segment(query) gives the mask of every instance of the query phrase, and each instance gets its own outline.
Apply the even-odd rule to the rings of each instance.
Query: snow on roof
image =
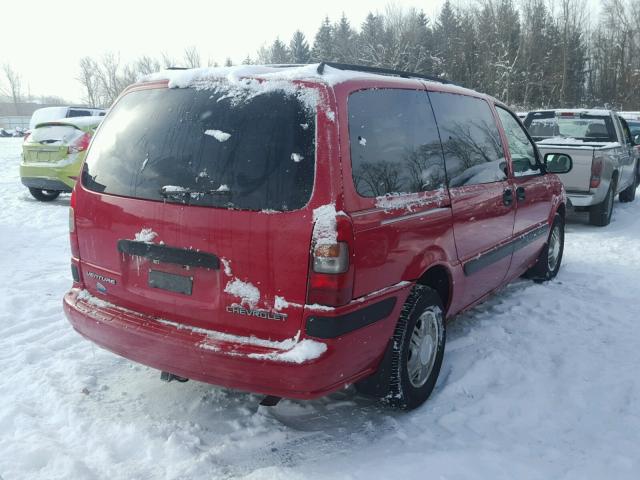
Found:
[[[589,115],[598,116],[609,116],[614,111],[603,109],[592,109],[578,108],[574,109],[566,108],[560,108],[558,109],[549,109],[533,111],[529,112],[530,114],[549,113],[555,112],[557,115],[563,113],[569,113]]]
[[[227,67],[214,67],[180,70],[165,70],[151,74],[141,78],[142,82],[169,80],[169,88],[184,88],[198,85],[205,81],[224,79],[231,83],[235,83],[247,78],[257,78],[266,80],[295,81],[316,81],[332,86],[354,79],[393,80],[409,82],[413,84],[418,80],[428,83],[440,84],[436,82],[431,82],[417,78],[410,78],[398,77],[362,71],[337,69],[326,65],[322,74],[318,73],[319,63],[299,66],[283,67],[264,65],[246,65]]]
[[[621,111],[617,113],[622,117],[627,120],[632,120],[636,121],[640,120],[640,112],[636,111]]]

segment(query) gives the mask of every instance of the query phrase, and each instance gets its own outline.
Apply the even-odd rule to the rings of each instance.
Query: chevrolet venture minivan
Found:
[[[307,399],[325,395],[351,384],[400,408],[414,408],[426,400],[436,383],[445,348],[445,319],[478,303],[514,278],[525,275],[540,281],[553,278],[560,268],[564,239],[565,196],[561,182],[550,172],[567,172],[572,164],[567,155],[549,154],[543,159],[515,114],[493,98],[440,81],[394,71],[323,63],[300,67],[240,67],[162,72],[128,88],[114,104],[93,140],[71,199],[70,217],[73,287],[64,297],[64,309],[77,332],[114,353],[163,371],[166,378],[191,379],[272,396]]]

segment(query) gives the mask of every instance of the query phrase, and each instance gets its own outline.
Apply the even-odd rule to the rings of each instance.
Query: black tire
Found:
[[[634,179],[631,185],[630,185],[624,190],[620,192],[619,197],[620,202],[624,202],[625,203],[634,201],[636,194],[636,189],[638,185],[638,179],[637,166],[634,166]]]
[[[526,272],[525,276],[532,279],[538,283],[553,279],[557,274],[560,268],[564,249],[565,227],[564,221],[561,215],[556,214],[553,221],[546,244],[542,249],[535,264]]]
[[[596,226],[605,226],[609,225],[612,216],[616,185],[614,180],[612,180],[604,200],[600,204],[592,206],[589,210],[589,223]]]
[[[36,199],[43,202],[49,202],[57,199],[61,192],[53,190],[45,190],[33,188],[29,188],[31,195]]]
[[[434,388],[440,371],[444,353],[446,336],[444,320],[444,308],[436,291],[426,286],[416,285],[404,304],[394,333],[378,371],[367,379],[356,384],[356,388],[362,393],[377,396],[392,407],[408,410],[418,407],[427,400]],[[426,340],[418,347],[420,332],[429,330],[430,334],[425,335]],[[432,346],[436,345],[435,352]]]

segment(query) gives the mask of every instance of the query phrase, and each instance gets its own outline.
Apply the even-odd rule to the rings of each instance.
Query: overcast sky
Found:
[[[57,95],[76,102],[81,99],[82,91],[77,79],[79,59],[84,56],[101,57],[106,51],[119,52],[124,63],[144,54],[159,57],[163,51],[175,58],[181,58],[186,46],[197,46],[204,63],[209,58],[222,64],[228,56],[236,63],[241,62],[248,54],[255,58],[257,49],[265,43],[271,43],[277,36],[287,43],[296,28],[304,32],[310,44],[325,14],[334,22],[344,12],[354,26],[359,27],[369,11],[382,11],[390,4],[389,0],[254,1],[250,0],[216,2],[201,0],[156,1],[142,0],[112,0],[99,2],[74,0],[31,0],[27,3],[11,2],[3,3],[0,16],[0,64],[8,63],[22,75],[24,94],[29,88],[32,95]],[[394,1],[394,5],[405,8],[416,7],[432,17],[444,0]]]

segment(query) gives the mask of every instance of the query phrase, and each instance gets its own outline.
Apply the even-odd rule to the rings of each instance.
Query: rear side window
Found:
[[[410,193],[440,189],[443,186],[446,178],[440,142],[428,96],[424,91],[393,89],[373,89],[360,91],[351,94],[348,102],[350,147],[353,178],[357,192],[364,197],[374,197],[392,193]]]
[[[458,94],[435,92],[429,92],[441,136],[449,182],[449,186],[454,187],[502,181],[506,179],[506,162],[500,136],[491,110],[487,102],[482,99]]]
[[[197,205],[254,210],[268,209],[282,211],[302,208],[309,201],[313,185],[315,164],[315,113],[298,99],[297,94],[276,90],[241,98],[225,89],[200,90],[186,89],[152,89],[131,92],[121,99],[106,118],[94,140],[85,164],[82,183],[89,189],[106,193],[143,199],[171,201]]]

